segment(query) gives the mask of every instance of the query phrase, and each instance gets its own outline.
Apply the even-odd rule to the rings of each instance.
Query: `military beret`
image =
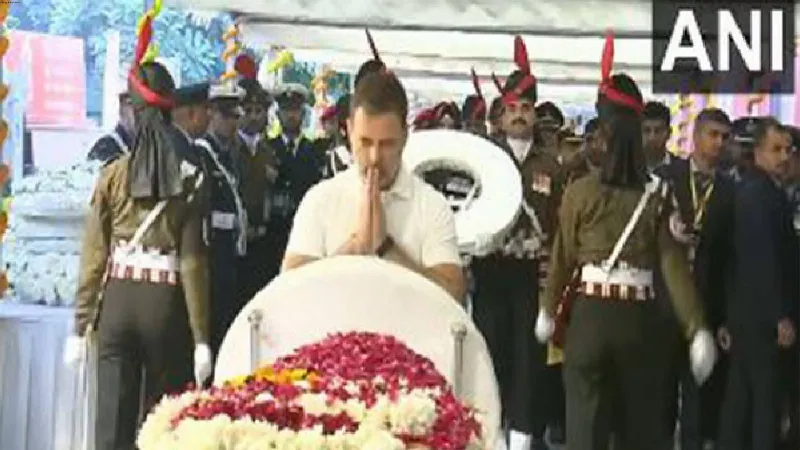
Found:
[[[176,89],[174,98],[176,106],[187,106],[207,103],[209,100],[209,95],[210,85],[207,83],[199,83],[186,86]]]

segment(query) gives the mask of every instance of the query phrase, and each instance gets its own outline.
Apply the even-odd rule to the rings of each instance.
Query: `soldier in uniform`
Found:
[[[210,343],[212,351],[216,355],[227,331],[234,319],[251,298],[240,294],[240,275],[237,266],[239,260],[247,255],[247,212],[239,189],[240,169],[232,148],[238,143],[236,138],[237,122],[241,116],[239,104],[244,97],[244,90],[235,85],[212,85],[209,94],[209,99],[213,113],[210,129],[204,136],[196,141],[197,146],[204,156],[209,169],[209,213],[207,217],[205,230],[210,249],[209,256],[211,295],[211,306]]]
[[[487,136],[487,127],[486,123],[487,115],[487,105],[480,86],[480,82],[473,68],[471,75],[475,92],[465,98],[462,108],[462,121],[464,130],[482,136]]]
[[[507,79],[503,91],[503,112],[502,121],[505,138],[497,142],[517,164],[523,184],[524,199],[520,216],[500,249],[489,256],[473,258],[472,267],[476,285],[473,300],[473,313],[476,324],[483,333],[492,356],[500,385],[505,419],[511,431],[509,441],[510,449],[547,448],[543,438],[548,417],[546,403],[541,400],[547,397],[546,348],[537,343],[533,334],[533,318],[538,307],[540,273],[554,227],[561,188],[560,168],[555,156],[545,152],[534,142],[535,106],[537,98],[536,81],[530,69],[524,44],[518,36],[515,40],[515,61],[524,61]]]
[[[239,297],[246,302],[262,289],[272,278],[271,260],[269,256],[271,231],[267,225],[270,219],[273,188],[278,176],[278,164],[274,149],[266,136],[266,109],[271,101],[271,97],[251,74],[245,73],[239,84],[245,93],[241,103],[242,116],[240,120],[240,127],[232,146],[234,159],[238,162],[240,190],[247,214],[248,225],[247,232],[247,254],[240,259],[239,270],[240,292]],[[219,109],[220,116],[225,116],[225,112],[236,111],[226,108]]]
[[[135,128],[135,121],[132,104],[128,92],[119,93],[119,120],[113,131],[99,139],[92,147],[87,156],[88,160],[95,160],[100,161],[103,165],[107,165],[122,156],[129,153],[132,145],[133,135]]]
[[[202,238],[202,218],[193,197],[203,180],[202,170],[181,158],[188,153],[185,141],[173,132],[169,124],[175,86],[167,70],[157,62],[133,65],[129,79],[137,126],[132,152],[106,167],[97,182],[85,228],[77,295],[76,336],[69,338],[65,350],[65,359],[74,363],[96,323],[99,360],[97,371],[98,393],[95,449],[100,450],[128,450],[134,447],[139,418],[153,407],[165,393],[183,389],[192,379],[192,350],[194,346],[194,379],[201,384],[211,374],[211,356],[208,344],[208,303],[206,247]],[[140,410],[140,388],[143,384],[144,410]]]
[[[190,143],[205,134],[209,124],[210,118],[208,106],[209,90],[209,83],[199,83],[176,89],[175,98],[175,108],[173,111],[173,123],[186,139]]]
[[[268,144],[274,153],[277,162],[278,172],[272,197],[272,205],[268,238],[268,245],[265,253],[268,282],[278,274],[285,250],[294,215],[301,199],[312,186],[321,180],[325,159],[325,151],[316,143],[304,135],[301,128],[306,114],[306,105],[309,93],[305,87],[295,84],[289,84],[282,87],[276,95],[277,106],[282,133],[269,139]]]
[[[658,341],[660,314],[652,301],[653,271],[661,267],[676,310],[686,335],[692,342],[691,360],[695,374],[701,382],[711,373],[716,353],[713,335],[706,329],[702,306],[691,278],[684,248],[670,235],[667,223],[661,219],[660,182],[647,176],[642,148],[641,130],[642,96],[634,81],[626,75],[611,75],[613,42],[609,35],[603,55],[602,76],[597,105],[600,127],[608,155],[599,174],[588,175],[570,185],[564,195],[559,215],[560,219],[552,250],[550,273],[536,323],[536,336],[543,343],[552,337],[556,326],[554,318],[566,287],[576,282],[579,292],[570,308],[571,318],[566,331],[564,354],[567,442],[570,450],[607,449],[612,421],[611,412],[618,413],[616,449],[672,449],[673,445],[664,427],[663,377],[657,360],[663,356]]]
[[[555,156],[559,155],[559,130],[564,126],[565,120],[562,112],[554,103],[547,101],[540,104],[536,107],[536,132],[543,148]]]

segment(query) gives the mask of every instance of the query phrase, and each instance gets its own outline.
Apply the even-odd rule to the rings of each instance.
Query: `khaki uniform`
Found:
[[[652,300],[652,286],[645,290],[646,297],[622,297],[620,286],[603,286],[603,289],[590,291],[589,284],[583,283],[584,291],[575,301],[566,335],[564,376],[567,394],[567,440],[572,450],[596,449],[609,439],[601,435],[611,428],[609,405],[618,401],[626,415],[618,418],[622,423],[621,448],[658,450],[672,447],[664,426],[662,396],[665,383],[658,359],[664,355],[660,345],[665,341],[657,305]],[[550,275],[541,305],[551,316],[555,314],[565,288],[573,279],[576,272],[586,265],[598,265],[608,258],[641,197],[642,191],[615,189],[602,184],[598,173],[593,173],[576,181],[566,190],[560,210],[560,225],[553,244]],[[703,310],[691,276],[685,248],[672,239],[662,213],[663,198],[656,192],[650,199],[619,257],[617,266],[623,271],[629,268],[652,272],[660,267],[677,315],[688,338],[705,325]],[[617,390],[620,398],[611,398],[609,393]]]
[[[126,246],[157,202],[134,200],[128,195],[128,156],[124,156],[103,169],[96,186],[85,228],[77,295],[76,332],[81,335],[86,333],[90,325],[97,324],[98,363],[98,391],[102,393],[97,400],[96,449],[133,448],[140,413],[142,377],[144,373],[144,406],[149,410],[166,393],[183,389],[192,379],[192,343],[207,343],[209,338],[208,313],[209,305],[206,248],[202,235],[202,213],[194,202],[199,170],[186,176],[186,197],[169,200],[161,213],[143,235],[139,247]]]
[[[551,419],[546,399],[549,395],[545,347],[536,342],[533,329],[538,304],[541,261],[547,257],[547,249],[554,231],[557,219],[557,210],[562,190],[561,172],[556,157],[531,147],[522,163],[518,162],[526,207],[529,212],[535,211],[536,224],[529,213],[522,211],[499,250],[486,257],[474,258],[470,266],[476,283],[473,299],[473,314],[475,321],[485,338],[491,354],[500,386],[504,413],[510,429],[541,439],[547,422]],[[511,150],[501,141],[501,146],[516,160]]]

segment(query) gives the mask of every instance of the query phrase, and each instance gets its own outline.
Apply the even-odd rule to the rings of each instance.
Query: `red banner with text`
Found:
[[[5,70],[20,72],[27,81],[27,98],[25,114],[29,125],[59,126],[71,126],[82,127],[87,125],[86,108],[86,75],[84,55],[84,41],[80,38],[50,35],[20,31],[12,31],[9,36],[10,44],[9,49],[4,58]]]

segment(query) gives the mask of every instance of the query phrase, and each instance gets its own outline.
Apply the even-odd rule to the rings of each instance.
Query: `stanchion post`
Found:
[[[461,396],[463,389],[463,375],[464,369],[463,365],[464,347],[464,343],[467,333],[467,326],[463,323],[459,322],[451,325],[451,334],[453,338],[454,346],[453,388],[454,393],[457,398]]]
[[[255,372],[259,367],[261,359],[261,327],[263,319],[263,313],[259,310],[253,310],[248,316],[248,320],[250,327],[250,364],[251,372]]]

